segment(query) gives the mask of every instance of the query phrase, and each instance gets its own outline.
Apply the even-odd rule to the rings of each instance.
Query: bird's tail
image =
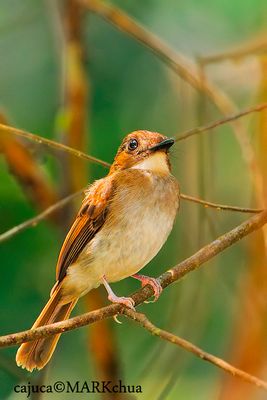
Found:
[[[41,369],[48,363],[54,351],[61,334],[58,334],[22,344],[19,348],[16,355],[16,361],[17,365],[30,371],[36,368]],[[69,303],[65,304],[60,304],[61,296],[60,289],[62,285],[58,284],[53,291],[50,298],[32,327],[32,329],[52,323],[68,319],[71,312],[77,301],[76,299]]]

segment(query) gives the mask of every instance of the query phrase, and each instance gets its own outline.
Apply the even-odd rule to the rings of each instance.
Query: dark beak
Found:
[[[174,143],[176,141],[172,138],[167,138],[169,139],[166,139],[162,141],[154,146],[148,149],[151,151],[155,151],[159,150],[164,149],[168,150]]]

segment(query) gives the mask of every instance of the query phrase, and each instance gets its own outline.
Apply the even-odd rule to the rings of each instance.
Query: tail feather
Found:
[[[23,343],[19,348],[16,355],[16,361],[17,365],[30,371],[36,368],[41,369],[48,363],[54,351],[61,334],[57,334],[46,338],[36,340],[31,342]],[[62,285],[58,285],[55,289],[46,305],[32,327],[32,329],[42,326],[68,319],[69,316],[77,301],[76,299],[69,303],[65,304],[60,304],[61,296],[60,289]]]

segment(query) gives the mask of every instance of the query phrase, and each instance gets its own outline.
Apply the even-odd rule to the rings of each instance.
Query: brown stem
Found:
[[[217,127],[233,121],[238,119],[249,114],[262,111],[267,108],[267,103],[263,103],[252,107],[242,111],[218,120],[203,126],[201,126],[194,128],[188,130],[176,136],[176,142],[186,139],[194,135],[209,131]]]
[[[259,213],[263,211],[263,209],[248,208],[233,206],[229,205],[225,205],[207,201],[199,198],[181,193],[180,196],[182,199],[201,204],[203,205],[207,208],[214,208],[217,210],[223,210],[239,212],[246,213]]]
[[[62,151],[64,151],[77,157],[79,157],[95,163],[103,166],[109,168],[110,164],[95,157],[86,154],[81,151],[77,150],[65,145],[52,140],[50,140],[40,136],[12,127],[0,123],[0,133],[4,133],[11,134],[23,137],[29,140],[42,144],[46,145],[49,147]]]
[[[240,44],[231,50],[211,55],[198,57],[199,62],[206,65],[209,64],[221,62],[226,60],[237,61],[248,56],[254,55],[262,52],[267,50],[267,44],[266,35],[263,35],[253,40],[250,40],[245,43]]]
[[[223,360],[203,350],[190,342],[171,333],[155,326],[144,314],[138,313],[128,309],[124,309],[123,312],[127,317],[138,323],[152,334],[177,346],[181,347],[187,351],[192,353],[201,359],[207,361],[220,368],[231,375],[239,377],[243,380],[253,384],[260,388],[267,390],[267,382],[264,381],[237,368]]]
[[[20,224],[15,226],[7,231],[1,234],[0,235],[0,242],[2,242],[9,239],[15,235],[26,229],[26,228],[35,226],[42,220],[46,218],[53,213],[57,211],[71,201],[75,199],[79,196],[84,192],[85,188],[75,193],[68,196],[49,207],[35,217],[31,218]]]

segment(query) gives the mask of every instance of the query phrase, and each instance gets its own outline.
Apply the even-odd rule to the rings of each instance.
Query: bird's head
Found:
[[[120,170],[131,168],[149,170],[155,172],[168,173],[170,172],[169,149],[174,143],[174,139],[166,137],[159,133],[142,130],[131,132],[126,136],[119,148],[111,168],[110,173]]]

